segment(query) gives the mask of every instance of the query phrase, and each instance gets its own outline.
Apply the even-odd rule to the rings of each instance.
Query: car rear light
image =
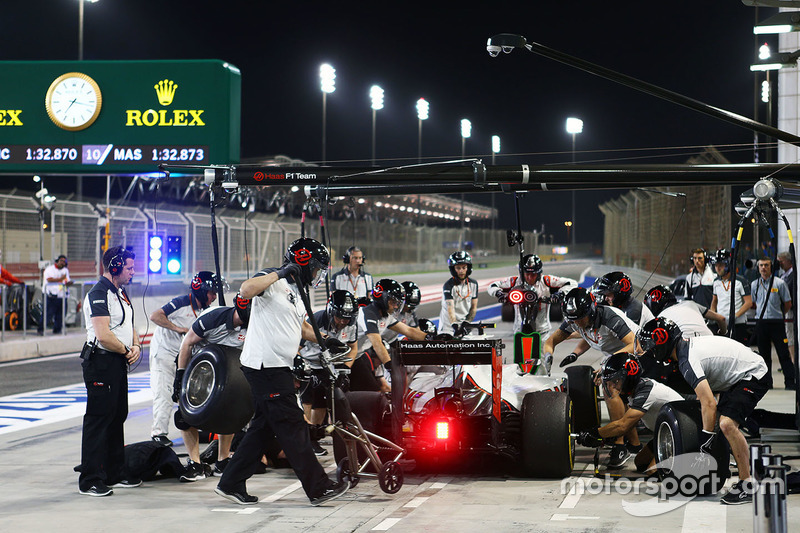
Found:
[[[449,438],[449,422],[446,421],[436,422],[436,438],[440,440],[445,440]]]

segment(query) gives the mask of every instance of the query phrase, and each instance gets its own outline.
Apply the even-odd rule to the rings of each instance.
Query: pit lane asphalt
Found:
[[[232,504],[214,494],[214,478],[186,484],[170,479],[151,481],[136,489],[117,489],[111,498],[91,498],[77,493],[77,474],[71,470],[79,461],[81,418],[75,417],[0,435],[0,523],[4,531],[56,529],[63,532],[110,531],[264,531],[275,532],[312,531],[429,531],[434,532],[577,531],[728,532],[752,530],[752,505],[722,506],[716,497],[700,498],[662,514],[664,506],[644,495],[624,494],[626,486],[612,485],[606,494],[569,494],[561,480],[525,479],[514,475],[514,468],[468,460],[435,472],[416,472],[413,462],[404,462],[405,484],[396,495],[383,494],[374,479],[364,479],[341,499],[312,508],[291,471],[280,468],[252,478],[248,483],[249,492],[260,497],[259,505],[245,507]],[[79,363],[73,356],[23,365],[0,365],[0,390],[4,391],[15,375],[12,369],[27,366],[40,376],[52,372],[71,384],[80,383],[79,369],[74,380],[69,366]],[[125,429],[127,443],[148,439],[152,412],[148,398],[132,403]],[[771,441],[773,452],[796,456],[800,452],[795,433],[764,430],[764,439]],[[592,471],[592,451],[578,446],[572,478],[590,482]],[[792,393],[776,389],[769,392],[759,406],[784,412],[791,411]],[[789,496],[789,531],[800,531],[800,496]],[[334,476],[331,445],[322,441],[329,453],[320,462]],[[557,347],[556,362],[569,353],[575,341],[568,341]],[[495,334],[506,338],[510,332],[510,324],[500,324]],[[580,362],[596,365],[601,357],[587,353]],[[645,516],[634,516],[624,509],[635,503]],[[176,442],[175,452],[185,452],[181,442]],[[136,373],[148,371],[144,362]],[[796,469],[799,462],[789,461]]]

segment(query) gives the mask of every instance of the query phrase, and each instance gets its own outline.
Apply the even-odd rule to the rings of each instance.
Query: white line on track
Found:
[[[415,497],[410,501],[403,506],[403,507],[410,508],[414,508],[418,507],[423,504],[427,499],[428,501],[428,497]]]
[[[37,358],[8,362],[0,364],[0,367],[4,367],[22,365],[36,363],[49,362],[55,360],[65,359],[70,358],[74,358],[80,353],[78,352],[54,356],[39,357]]]
[[[583,491],[578,488],[580,476],[573,476],[569,479],[573,482],[570,492],[565,497],[558,509],[574,509],[582,495]],[[587,472],[593,469],[593,465],[587,465],[585,471]]]
[[[380,523],[371,530],[374,531],[385,531],[389,529],[396,524],[402,519],[400,518],[386,518]]]
[[[578,520],[591,520],[595,521],[600,520],[600,516],[574,516],[566,514],[555,514],[551,517],[551,521],[555,521]]]
[[[302,487],[300,481],[298,481],[276,492],[271,495],[264,498],[260,498],[258,502],[268,503],[273,502],[281,498],[286,495],[291,493],[297,490]]]

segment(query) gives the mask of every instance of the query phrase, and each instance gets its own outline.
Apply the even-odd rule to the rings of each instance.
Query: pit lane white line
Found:
[[[380,523],[370,531],[386,531],[399,522],[400,522],[401,518],[386,518]]]
[[[289,494],[301,488],[302,486],[301,482],[298,481],[278,491],[267,497],[263,498],[259,498],[259,503],[268,503],[276,501],[284,496]]]
[[[578,479],[582,476],[571,476],[568,481],[572,481],[572,487],[569,493],[565,497],[558,509],[571,509],[575,507],[581,498],[583,490],[578,490]],[[587,465],[585,472],[593,471],[593,465]],[[551,518],[552,520],[556,518]]]
[[[250,507],[252,508],[239,509],[217,508],[211,509],[212,512],[223,512],[239,514],[246,515],[252,514],[260,510],[256,507]]]
[[[565,514],[555,514],[551,517],[551,521],[555,521],[578,520],[590,520],[595,521],[600,520],[600,516],[576,516]]]
[[[410,508],[414,508],[418,507],[424,503],[424,502],[430,498],[427,497],[415,497],[410,501],[403,506],[403,507]]]

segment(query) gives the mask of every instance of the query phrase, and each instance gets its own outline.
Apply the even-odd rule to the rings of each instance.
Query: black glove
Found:
[[[559,291],[550,295],[550,301],[551,305],[561,305],[565,295],[562,291]]]
[[[716,436],[716,432],[709,432],[703,429],[700,438],[701,443],[700,447],[700,451],[705,454],[711,454],[714,443]]]
[[[457,323],[452,325],[453,329],[453,336],[458,338],[463,336],[467,334],[466,333],[462,328],[461,323]]]
[[[287,279],[292,278],[296,281],[300,280],[300,275],[302,271],[301,266],[295,263],[289,262],[282,266],[277,272],[279,279]]]
[[[587,447],[596,448],[602,446],[603,442],[603,438],[599,434],[598,428],[594,427],[586,431],[581,432],[577,437],[576,442],[580,445]]]
[[[430,335],[435,335],[437,332],[436,327],[430,320],[426,319],[420,319],[419,321],[418,328],[422,331]]]
[[[179,401],[182,385],[183,378],[185,373],[185,369],[178,369],[175,376],[174,380],[173,385],[172,401],[177,403]]]
[[[350,348],[344,343],[338,339],[329,337],[322,340],[325,347],[329,352],[333,356],[339,356],[349,352]]]
[[[578,358],[579,356],[573,352],[574,353],[571,353],[562,360],[559,365],[560,367],[564,367],[570,364],[575,362]]]
[[[384,362],[383,365],[386,371],[387,372],[391,373],[392,364],[390,359],[389,361]]]
[[[509,293],[505,290],[501,290],[497,292],[496,297],[499,303],[506,303],[508,294]]]

